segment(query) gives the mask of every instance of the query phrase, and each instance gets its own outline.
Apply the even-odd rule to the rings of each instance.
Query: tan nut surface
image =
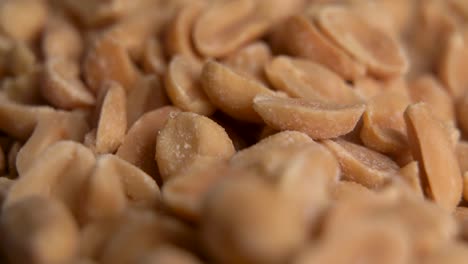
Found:
[[[334,138],[351,132],[359,120],[365,109],[365,105],[361,104],[345,105],[344,106],[316,101],[311,101],[303,99],[295,99],[266,95],[259,95],[254,98],[253,102],[255,111],[262,117],[266,124],[278,130],[296,130],[307,134],[314,139],[323,139]]]

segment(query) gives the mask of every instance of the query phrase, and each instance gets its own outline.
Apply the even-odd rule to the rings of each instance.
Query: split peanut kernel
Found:
[[[194,164],[205,157],[210,157],[222,160],[230,158],[235,152],[232,142],[223,128],[209,118],[193,113],[183,112],[168,120],[166,124],[157,137],[156,150],[156,158],[159,170],[163,180],[167,180],[171,177]]]
[[[256,112],[260,115],[267,125],[279,130],[296,130],[307,134],[314,139],[324,139],[335,138],[339,136],[344,135],[352,131],[359,120],[365,109],[365,105],[361,104],[345,105],[339,105],[317,101],[311,101],[303,99],[294,99],[268,95],[257,95],[253,101],[253,106]]]
[[[251,77],[259,81],[265,81],[264,70],[265,65],[271,61],[272,57],[272,53],[269,47],[266,43],[262,42],[255,42],[251,44],[246,46],[234,53],[230,55],[223,60],[225,65],[236,71],[241,72],[246,75]]]
[[[462,179],[460,169],[454,149],[451,145],[449,138],[438,121],[436,121],[425,103],[420,103],[409,106],[405,113],[405,120],[407,124],[409,141],[412,153],[421,166],[422,183],[426,194],[442,207],[450,211],[454,210],[460,200],[462,192]]]

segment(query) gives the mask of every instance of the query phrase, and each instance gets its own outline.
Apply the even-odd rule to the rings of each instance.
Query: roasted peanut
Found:
[[[0,31],[13,39],[25,41],[32,41],[40,32],[44,25],[47,18],[47,2],[40,0],[9,0],[5,1],[2,1],[0,5]]]
[[[234,53],[223,59],[224,64],[236,71],[241,72],[246,75],[261,81],[265,81],[264,70],[264,66],[268,64],[272,58],[272,54],[270,48],[266,43],[262,42],[255,42],[246,46]]]
[[[42,39],[42,51],[43,55],[47,58],[56,58],[75,59],[79,58],[82,54],[84,48],[80,33],[76,27],[65,18],[61,16],[57,15],[49,18],[47,22],[45,27],[44,32]]]

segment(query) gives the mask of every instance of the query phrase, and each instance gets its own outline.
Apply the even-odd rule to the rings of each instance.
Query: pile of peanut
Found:
[[[13,264],[462,264],[468,264],[468,0],[0,0],[0,263]]]

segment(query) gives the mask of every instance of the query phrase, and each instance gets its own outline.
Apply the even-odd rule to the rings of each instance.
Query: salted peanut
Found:
[[[125,92],[121,85],[115,82],[108,82],[104,85],[108,86],[107,91],[105,94],[100,111],[96,134],[96,152],[101,154],[104,153],[111,153],[115,152],[122,142],[127,130],[127,121],[126,98]]]
[[[460,169],[454,149],[451,145],[450,139],[437,120],[435,120],[428,107],[425,103],[418,103],[409,106],[405,113],[405,119],[408,131],[409,143],[412,153],[422,169],[421,176],[423,187],[427,195],[443,208],[452,211],[460,201],[463,187]]]
[[[372,25],[368,23],[352,10],[341,7],[329,7],[322,9],[318,15],[318,23],[323,31],[327,35],[355,58],[366,66],[368,71],[375,76],[385,78],[404,74],[408,69],[408,63],[402,49],[394,37]]]
[[[202,70],[202,65],[192,60],[184,55],[178,55],[173,57],[170,63],[169,63],[165,77],[165,89],[169,98],[174,105],[184,111],[194,112],[195,113],[208,116],[214,113],[215,108],[208,98],[201,86],[200,78]]]
[[[156,138],[160,131],[164,126],[169,117],[181,111],[173,106],[167,106],[149,112],[140,117],[129,129],[116,153],[117,156],[129,162],[142,170],[157,180],[160,180],[159,171],[154,157],[156,150]]]
[[[456,154],[457,158],[460,168],[461,172],[464,173],[468,171],[468,142],[464,141],[460,141],[456,146],[455,151],[456,149]]]
[[[408,90],[413,103],[424,102],[428,104],[432,110],[435,117],[443,121],[450,122],[455,121],[455,113],[454,104],[453,100],[449,94],[444,88],[441,83],[431,75],[423,75],[411,83]]]
[[[366,110],[363,115],[363,125],[360,134],[360,138],[367,147],[380,152],[393,154],[402,152],[407,146],[406,127],[403,114],[410,102],[410,100],[406,92],[404,93],[395,89],[390,88],[383,91],[374,97],[368,102]]]
[[[334,138],[348,133],[352,131],[359,120],[365,109],[365,105],[361,104],[347,105],[340,105],[302,99],[283,98],[269,95],[256,95],[253,101],[253,109],[260,115],[267,125],[279,130],[296,130],[307,134],[314,139],[323,139]]]
[[[393,175],[399,172],[399,166],[392,160],[386,156],[365,147],[340,139],[334,140],[327,140],[323,142],[325,146],[331,150],[335,155],[340,163],[343,174],[343,178],[347,180],[354,181],[367,187],[373,189],[380,187]]]
[[[269,80],[275,88],[281,90],[294,97],[346,105],[360,102],[361,100],[351,88],[345,82],[342,78],[326,68],[314,62],[301,59],[296,59],[285,56],[278,56],[269,64],[265,67],[265,71]]]
[[[436,264],[440,263],[455,264],[461,264],[465,263],[468,256],[468,247],[465,242],[458,241],[454,241],[447,244],[425,256],[424,255],[419,263],[426,264]]]
[[[420,172],[419,165],[417,161],[412,161],[400,169],[399,174],[403,180],[407,183],[409,187],[413,190],[416,195],[422,198],[424,197],[424,193],[422,188],[420,176]]]
[[[18,172],[16,166],[16,159],[19,152],[22,146],[23,145],[19,142],[17,141],[13,143],[9,150],[7,160],[7,165],[8,171],[10,178],[16,178],[17,175],[18,177]]]
[[[60,141],[46,149],[34,162],[27,171],[22,174],[11,188],[5,201],[4,209],[16,202],[29,197],[37,195],[48,197],[55,197],[64,202],[73,213],[77,213],[78,208],[81,200],[82,189],[91,171],[95,164],[95,158],[92,152],[85,147],[77,143],[69,141]]]
[[[124,47],[128,52],[132,59],[139,60],[142,56],[146,41],[159,32],[165,17],[160,15],[160,4],[152,0],[142,0],[148,2],[141,9],[126,16],[121,19],[102,33],[107,37],[110,37]]]
[[[138,168],[114,155],[107,154],[98,157],[95,168],[89,179],[83,206],[83,216],[87,222],[92,221],[116,218],[123,213],[127,206],[146,208],[155,208],[160,199],[160,193],[159,188],[154,180],[148,175]]]
[[[16,156],[16,168],[19,174],[22,175],[48,147],[61,140],[71,140],[79,142],[83,140],[85,134],[89,129],[86,119],[86,116],[79,112],[53,112],[41,115],[32,135],[26,142]]]
[[[179,54],[188,59],[188,60],[199,61],[200,59],[193,46],[192,37],[192,31],[195,23],[204,9],[206,8],[206,3],[202,1],[194,1],[193,3],[189,3],[180,9],[176,15],[167,27],[167,30],[164,43],[165,50],[170,57]]]
[[[173,118],[169,119],[164,127],[159,133],[156,143],[156,152],[155,156],[162,179],[165,181],[179,172],[197,162],[200,158],[209,157],[217,158],[223,160],[230,158],[235,152],[233,144],[229,137],[223,128],[209,118],[193,113],[184,112],[178,114]]]
[[[163,49],[159,39],[155,38],[150,38],[146,43],[143,52],[142,59],[143,68],[146,73],[153,73],[161,76],[165,73],[166,69],[166,62],[164,56]]]
[[[188,235],[193,236],[189,231],[187,234],[187,228],[175,220],[155,213],[148,210],[143,211],[131,210],[127,214],[116,231],[112,234],[98,258],[99,263],[108,264],[125,264],[138,263],[137,261],[147,253],[164,243],[169,243],[179,247],[179,239],[185,239],[185,244],[194,240],[186,236]]]
[[[236,71],[241,72],[246,75],[261,81],[265,81],[264,72],[264,66],[271,61],[272,57],[272,53],[268,45],[263,42],[259,41],[248,45],[239,50],[223,59],[223,63],[232,69]]]
[[[83,71],[86,82],[91,90],[96,94],[98,94],[105,82],[111,80],[120,84],[128,93],[138,79],[138,72],[130,58],[129,55],[124,46],[115,39],[110,36],[104,36],[95,38],[85,57],[83,67]]]
[[[80,57],[84,49],[84,45],[80,33],[76,27],[69,21],[64,16],[54,15],[49,17],[45,26],[41,44],[43,54],[46,59],[60,57],[70,59],[76,59]]]
[[[287,20],[273,35],[273,46],[285,51],[289,55],[305,58],[323,65],[338,74],[346,80],[354,80],[361,76],[365,75],[366,71],[364,65],[352,59],[348,54],[338,47],[330,40],[320,32],[316,25],[307,17],[299,15],[295,15]]]
[[[468,91],[462,95],[456,104],[456,113],[458,124],[460,128],[463,132],[464,134],[468,134],[468,117],[466,117],[466,112],[468,109]]]
[[[363,224],[350,226],[340,234],[326,237],[321,244],[306,247],[296,258],[292,263],[297,264],[326,263],[342,264],[359,262],[368,263],[383,263],[387,264],[398,263],[408,263],[411,259],[410,242],[403,228],[399,225],[395,223],[387,223],[384,221],[376,221]]]
[[[468,78],[463,69],[466,69],[466,61],[468,57],[468,37],[464,37],[461,32],[455,31],[450,35],[440,62],[439,63],[438,75],[448,91],[455,99],[462,97],[467,89],[468,82]]]
[[[24,42],[16,42],[8,55],[8,61],[9,59],[8,68],[10,73],[16,76],[19,75],[26,75],[32,73],[35,69],[37,65],[36,57],[31,48]]]
[[[135,87],[127,94],[126,109],[127,107],[127,121],[129,127],[136,121],[144,114],[150,111],[164,106],[169,104],[169,100],[159,78],[153,75],[145,75],[137,82]]]
[[[201,232],[201,238],[208,252],[216,262],[227,263],[283,263],[304,243],[307,237],[307,225],[302,216],[303,212],[287,199],[276,191],[268,182],[254,174],[244,173],[222,183],[211,192],[205,201],[202,211]]]
[[[171,245],[163,245],[158,247],[158,248],[147,253],[136,263],[141,264],[154,264],[163,263],[184,264],[200,264],[202,263],[196,256],[185,250],[175,247]]]
[[[466,207],[458,206],[455,210],[453,214],[453,215],[456,220],[458,224],[459,230],[459,235],[462,239],[466,240],[468,237],[468,208]]]
[[[4,34],[15,40],[26,41],[32,41],[41,31],[47,19],[47,2],[40,0],[7,0],[0,3],[0,31]]]
[[[261,117],[253,110],[252,101],[255,96],[259,94],[273,94],[273,92],[259,82],[246,76],[241,75],[241,73],[236,72],[229,68],[217,62],[210,60],[204,64],[200,79],[202,87],[212,104],[225,113],[239,120],[251,122],[261,122]]]
[[[18,201],[3,211],[0,221],[0,228],[2,231],[2,238],[4,246],[9,245],[2,251],[6,253],[9,262],[14,263],[51,264],[69,263],[76,255],[78,247],[78,239],[79,233],[77,225],[68,209],[61,203],[54,199],[38,196],[30,196]]]
[[[40,87],[41,95],[52,105],[59,108],[71,110],[77,108],[89,107],[95,104],[95,99],[93,94],[91,93],[80,79],[79,74],[79,67],[75,62],[56,57],[58,58],[51,58],[46,61],[44,67],[42,84]]]
[[[51,108],[47,107],[29,106],[16,103],[3,97],[3,95],[0,95],[0,130],[13,137],[17,139],[24,140],[28,139],[32,133],[37,123],[38,117],[44,113],[48,113],[53,111]]]
[[[164,183],[162,190],[162,200],[164,205],[171,210],[171,212],[187,220],[196,222],[200,220],[201,208],[203,202],[210,190],[226,177],[236,176],[239,171],[228,167],[224,162],[212,157],[206,157],[199,160],[191,166],[176,175]]]
[[[205,56],[214,57],[219,57],[224,56],[236,50],[243,45],[265,33],[269,25],[269,21],[256,15],[256,5],[255,1],[249,0],[242,0],[238,1],[227,1],[214,3],[207,8],[202,12],[194,25],[193,34],[193,40],[198,51]]]

